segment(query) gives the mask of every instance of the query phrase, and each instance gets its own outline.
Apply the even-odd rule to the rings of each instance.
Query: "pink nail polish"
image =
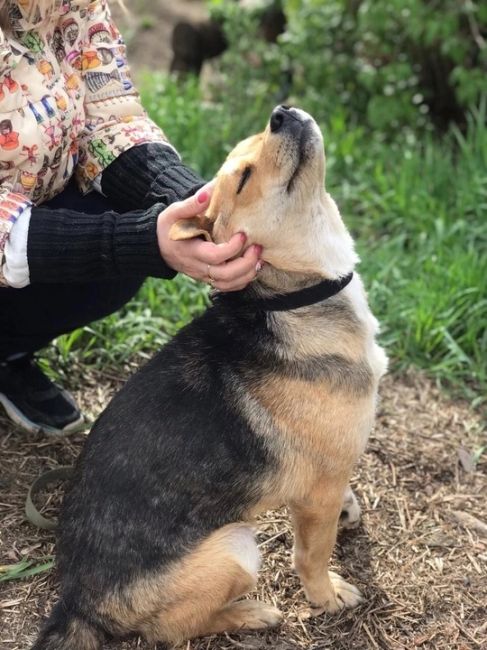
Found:
[[[198,203],[202,204],[206,202],[208,200],[209,196],[208,192],[204,191],[202,191],[197,195],[197,199]]]
[[[256,272],[258,272],[262,270],[263,266],[263,263],[260,259],[257,263],[255,268]]]
[[[263,249],[264,248],[260,245],[255,245],[254,248],[257,255],[259,257],[261,256]]]
[[[243,244],[244,243],[245,243],[247,239],[247,237],[245,233],[242,232],[240,233],[239,234]]]

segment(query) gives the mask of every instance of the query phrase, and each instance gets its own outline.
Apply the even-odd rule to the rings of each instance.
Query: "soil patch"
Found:
[[[128,60],[136,77],[139,70],[145,68],[155,71],[168,71],[172,55],[171,36],[174,25],[180,21],[198,22],[204,20],[208,15],[204,0],[180,0],[176,2],[168,0],[130,0],[126,2],[128,13],[124,12],[116,2],[112,0],[110,4],[113,17],[117,25],[122,32],[127,45]]]

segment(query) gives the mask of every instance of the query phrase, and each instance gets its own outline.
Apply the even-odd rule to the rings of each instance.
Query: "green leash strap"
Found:
[[[36,527],[47,530],[54,530],[57,525],[57,521],[53,519],[48,519],[41,514],[34,503],[34,497],[51,483],[55,482],[68,480],[72,478],[74,472],[74,468],[70,466],[63,466],[56,469],[45,472],[39,478],[34,481],[29,490],[26,498],[25,507],[25,513],[26,519]]]

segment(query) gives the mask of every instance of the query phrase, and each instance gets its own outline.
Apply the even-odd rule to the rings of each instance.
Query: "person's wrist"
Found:
[[[171,242],[169,235],[170,223],[165,209],[158,214],[156,225],[156,232],[158,245],[161,256],[166,264],[175,271],[181,271],[178,267],[177,260],[172,253],[170,244]]]

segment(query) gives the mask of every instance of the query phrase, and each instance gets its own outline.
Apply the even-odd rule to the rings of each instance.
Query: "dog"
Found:
[[[290,509],[295,535],[294,561],[313,615],[355,606],[362,600],[359,590],[328,569],[343,503],[352,523],[358,518],[358,505],[348,485],[352,469],[364,448],[374,421],[378,383],[387,366],[386,355],[375,340],[379,325],[369,309],[362,283],[354,268],[358,260],[352,240],[330,195],[324,189],[325,160],[322,134],[311,116],[298,109],[280,106],[273,111],[265,131],[238,144],[221,168],[206,214],[174,224],[169,235],[174,239],[201,237],[222,243],[239,230],[263,247],[264,269],[244,291],[215,294],[207,311],[188,325],[122,388],[96,422],[86,442],[60,515],[57,555],[61,595],[33,650],[98,650],[106,639],[140,634],[150,642],[178,643],[192,637],[278,625],[282,612],[267,603],[241,598],[255,587],[259,566],[259,554],[251,524],[258,513],[284,505]]]

